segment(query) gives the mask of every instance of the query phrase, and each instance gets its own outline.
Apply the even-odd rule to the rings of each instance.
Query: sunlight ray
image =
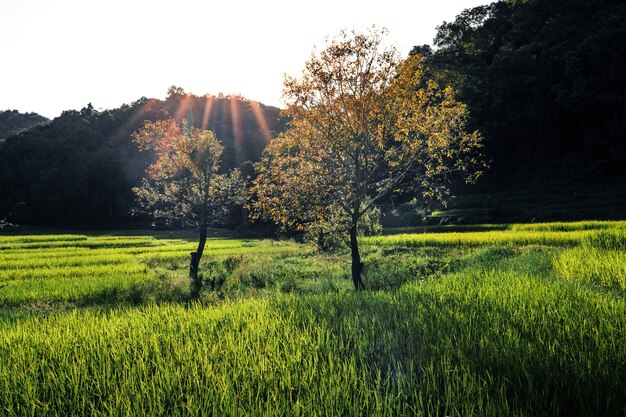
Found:
[[[251,101],[250,104],[253,114],[260,129],[264,139],[266,143],[270,142],[272,138],[272,134],[268,126],[267,121],[259,103],[255,101]]]
[[[205,130],[208,129],[210,117],[211,117],[212,108],[215,100],[214,96],[207,95],[206,98],[203,114],[201,125],[201,129]]]
[[[194,114],[192,106],[194,98],[194,96],[190,94],[183,96],[177,109],[175,114],[174,119],[179,122],[186,118],[193,126],[194,120]]]
[[[241,119],[240,98],[236,96],[229,96],[228,98],[231,112],[232,128],[234,138],[236,143],[241,144],[243,140],[243,128],[241,123]]]
[[[135,129],[140,127],[147,114],[153,110],[154,105],[154,101],[151,99],[146,99],[144,103],[141,103],[136,111],[133,111],[131,117],[125,122],[116,129],[114,136],[121,138],[125,138],[131,135]],[[132,103],[131,106],[135,106],[136,103]]]

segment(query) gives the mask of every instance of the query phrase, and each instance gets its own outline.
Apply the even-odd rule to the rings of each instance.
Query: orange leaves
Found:
[[[143,128],[133,135],[135,140],[141,148],[154,150],[156,158],[153,164],[147,170],[147,178],[143,181],[142,186],[133,190],[142,206],[156,217],[176,220],[178,224],[193,225],[202,224],[206,225],[209,220],[220,218],[231,204],[242,204],[245,197],[243,181],[236,170],[229,175],[217,175],[223,147],[212,132],[185,125],[181,126],[170,118],[164,121],[146,122]]]
[[[342,213],[343,219],[353,222],[372,209],[377,201],[401,190],[418,188],[428,195],[443,199],[448,195],[445,183],[450,173],[459,172],[474,179],[484,167],[475,164],[482,159],[478,153],[481,139],[479,133],[466,134],[467,107],[455,100],[452,89],[439,87],[435,81],[425,77],[424,58],[414,54],[401,62],[395,49],[382,47],[383,32],[371,31],[365,34],[343,32],[322,51],[311,56],[300,78],[286,77],[283,95],[292,119],[290,129],[268,146],[258,167],[259,175],[255,183],[256,210],[280,224],[297,229],[316,222],[329,221],[329,213]]]
[[[184,172],[199,180],[209,176],[217,171],[222,151],[222,147],[211,131],[198,129],[194,127],[182,127],[172,119],[162,121],[146,122],[143,128],[133,134],[134,140],[142,149],[153,149],[156,155],[156,161],[148,168],[148,175],[154,179],[163,179],[177,176]]]

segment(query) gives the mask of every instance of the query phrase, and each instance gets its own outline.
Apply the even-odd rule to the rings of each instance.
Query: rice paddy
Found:
[[[626,222],[581,222],[501,226],[501,230],[387,235],[361,239],[367,292],[355,293],[351,288],[348,255],[318,255],[308,247],[291,241],[210,238],[201,267],[206,287],[199,301],[189,301],[188,258],[196,243],[186,235],[73,234],[0,236],[0,416],[129,416],[261,415],[432,416],[626,416]]]

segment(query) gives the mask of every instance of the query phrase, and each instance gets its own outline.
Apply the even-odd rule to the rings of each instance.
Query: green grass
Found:
[[[554,260],[554,267],[560,276],[568,280],[602,288],[622,291],[626,296],[626,251],[588,249],[577,248],[561,252]]]
[[[626,267],[624,222],[585,222],[506,226],[501,230],[381,236],[361,240],[368,292],[352,292],[346,255],[322,256],[297,243],[264,240],[210,239],[201,268],[206,289],[199,302],[188,303],[187,257],[195,245],[188,236],[112,236],[102,235],[0,236],[0,400],[0,416],[243,415],[300,415],[565,416],[626,415]]]
[[[184,277],[185,263],[197,244],[186,240],[147,236],[71,235],[30,235],[26,236],[0,236],[0,307],[20,310],[61,307],[136,305],[153,300],[182,300],[188,297],[188,284]],[[206,248],[205,265],[209,259],[219,259],[229,255],[280,256],[298,251],[293,243],[262,240],[210,239]],[[163,294],[164,287],[169,287],[167,293]]]

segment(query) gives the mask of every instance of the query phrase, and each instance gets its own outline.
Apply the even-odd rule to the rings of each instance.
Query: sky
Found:
[[[438,26],[444,21],[450,21],[464,9],[491,2],[486,0],[319,0],[308,2],[293,0],[175,0],[0,0],[0,110],[15,110],[38,113],[49,118],[57,117],[63,110],[80,109],[90,103],[97,109],[115,108],[143,97],[165,98],[169,86],[175,85],[197,95],[237,94],[266,104],[283,107],[280,97],[285,74],[298,75],[314,49],[323,49],[327,38],[335,36],[342,30],[366,30],[373,25],[390,31],[386,41],[406,56],[414,45],[431,44]]]

